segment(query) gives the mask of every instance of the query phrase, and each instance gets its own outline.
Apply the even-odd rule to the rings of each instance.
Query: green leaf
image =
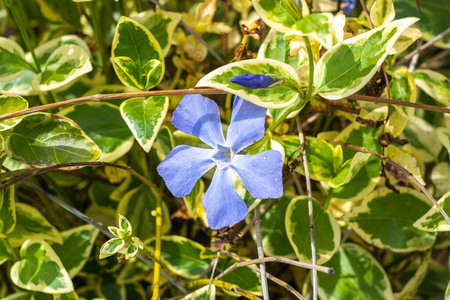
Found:
[[[132,227],[128,219],[123,216],[119,214],[119,218],[118,222],[120,229],[124,231],[124,237],[131,235],[132,231]]]
[[[161,258],[165,264],[168,270],[184,278],[191,279],[195,279],[207,269],[212,260],[216,257],[216,253],[198,243],[181,236],[162,236],[161,254]],[[154,239],[145,242],[147,247],[154,249],[155,241]]]
[[[399,147],[397,147],[392,144],[385,148],[385,156],[395,162],[399,164],[412,174],[416,178],[420,184],[425,185],[426,184],[421,175],[420,169],[416,157]]]
[[[7,235],[9,241],[13,247],[18,247],[26,240],[32,238],[40,239],[62,243],[63,241],[62,236],[55,227],[51,225],[39,211],[39,210],[29,205],[22,203],[16,203],[16,224],[14,229],[11,233]]]
[[[16,223],[17,219],[16,214],[16,208],[14,194],[15,188],[14,184],[6,189],[0,191],[0,237],[5,237],[4,233],[5,234],[9,234],[14,230]]]
[[[435,71],[422,69],[424,70],[417,70],[412,73],[415,83],[426,93],[432,98],[446,106],[450,106],[450,82],[448,78],[442,74]]]
[[[126,293],[125,286],[117,284],[114,277],[109,276],[105,278],[102,278],[100,282],[98,282],[97,287],[96,289],[102,298],[107,299],[113,299],[122,300],[126,299]]]
[[[333,45],[332,23],[334,18],[333,14],[329,13],[316,13],[308,16],[296,22],[289,31],[285,33],[285,38],[290,39],[296,36],[311,36],[327,49],[330,49]]]
[[[113,238],[104,243],[101,248],[99,258],[102,259],[108,257],[117,253],[124,247],[125,243],[126,242],[122,239],[118,238]]]
[[[42,67],[42,73],[39,73],[32,81],[32,86],[35,91],[44,92],[54,90],[66,86],[79,77],[91,71],[92,67],[89,53],[79,46],[71,44],[66,44],[56,49],[50,56],[46,62]]]
[[[8,245],[6,239],[0,237],[0,265],[1,265],[6,261],[13,258],[13,253],[12,255],[11,249]]]
[[[315,69],[314,80],[316,88],[315,93],[318,93],[325,98],[332,100],[341,99],[353,94],[363,87],[373,76],[380,67],[382,63],[397,40],[404,30],[416,22],[418,18],[405,18],[374,29],[360,35],[345,40],[334,46],[323,55],[318,62]]]
[[[311,179],[321,181],[328,181],[332,179],[334,175],[337,170],[334,170],[334,147],[325,141],[324,140],[308,137],[306,140],[305,148],[310,175]],[[298,139],[297,147],[301,144]]]
[[[39,4],[42,15],[50,21],[57,23],[61,23],[68,27],[79,29],[81,29],[80,17],[78,11],[76,4],[70,0],[36,0]]]
[[[427,273],[430,261],[431,261],[431,250],[429,250],[424,252],[418,257],[412,261],[410,261],[408,266],[400,272],[401,269],[396,272],[398,274],[404,276],[396,276],[401,283],[405,282],[400,291],[394,294],[395,299],[409,299],[414,298],[417,292]],[[406,265],[401,266],[403,269]]]
[[[175,30],[177,25],[182,18],[181,14],[176,13],[162,10],[157,7],[155,11],[151,10],[139,13],[131,18],[135,20],[141,24],[149,30],[153,35],[158,42],[161,47],[164,56],[166,56],[170,50],[171,42],[173,38],[173,34]]]
[[[238,96],[254,104],[268,108],[277,108],[286,107],[294,103],[299,95],[296,86],[299,79],[295,70],[290,66],[284,63],[271,59],[252,59],[228,64],[217,69],[204,76],[197,84],[196,87],[209,87],[221,89]],[[230,78],[243,75],[245,74],[264,74],[285,79],[284,85],[263,89],[250,89],[230,82]]]
[[[299,196],[291,200],[287,209],[285,223],[287,235],[291,244],[294,249],[299,261],[310,263],[312,262],[311,249],[311,240],[308,213],[308,196]],[[329,260],[338,249],[340,241],[340,228],[335,218],[321,207],[319,203],[314,198],[313,205],[313,214],[315,230],[320,233],[315,236],[317,264],[323,264]]]
[[[413,228],[415,221],[424,215],[430,209],[429,201],[422,193],[408,188],[401,187],[397,187],[401,194],[397,194],[386,188],[383,188],[375,191],[365,198],[362,203],[344,216],[352,228],[363,240],[380,248],[387,248],[395,252],[401,252],[422,251],[432,246],[437,235]]]
[[[143,149],[147,152],[149,152],[161,126],[165,119],[169,105],[169,101],[168,97],[162,96],[157,96],[155,97],[150,97],[146,99],[137,98],[129,99],[123,102],[120,107],[120,111],[123,118],[136,139]]]
[[[370,154],[360,153],[358,151],[352,159],[347,160],[337,172],[335,176],[328,183],[329,186],[333,188],[349,183],[359,172],[367,163],[371,156]]]
[[[72,282],[67,272],[61,262],[59,258],[49,245],[44,240],[30,239],[23,244],[20,251],[21,260],[13,265],[11,269],[11,280],[19,287],[27,290],[36,291],[40,291],[46,293],[65,293],[73,291],[73,287]]]
[[[287,64],[296,69],[300,66],[303,61],[298,53],[292,57],[289,56],[290,49],[289,46],[289,41],[284,39],[284,34],[273,29],[271,29],[264,40],[259,49],[257,58],[260,59],[267,58],[274,59]]]
[[[440,127],[436,129],[436,133],[437,137],[441,143],[447,150],[450,154],[450,128],[448,128]]]
[[[447,0],[421,1],[420,4],[421,12],[417,11],[414,1],[404,0],[393,0],[397,17],[397,18],[412,17],[416,17],[420,19],[415,26],[423,32],[423,40],[428,41],[448,29],[448,17],[450,14],[450,9]],[[446,35],[434,44],[438,47],[449,49],[450,47],[450,36]]]
[[[388,24],[389,23],[395,18],[395,11],[394,6],[392,0],[376,0],[372,6],[370,12],[370,18],[373,23],[375,27],[377,27]]]
[[[33,90],[31,83],[36,75],[37,74],[30,70],[26,70],[18,77],[12,80],[1,82],[0,80],[0,93],[6,94],[8,93],[22,95],[22,96],[29,95],[36,95],[40,93]]]
[[[117,211],[117,213],[126,217],[130,222],[133,229],[134,235],[144,240],[154,237],[156,230],[156,218],[150,213],[157,208],[156,207],[157,197],[161,197],[161,195],[157,194],[147,186],[142,185],[127,192],[120,201]],[[164,235],[169,232],[171,227],[171,223],[167,206],[166,206],[165,202],[162,202],[162,231]]]
[[[450,166],[447,161],[446,163],[445,161],[437,164],[433,168],[430,176],[434,186],[435,186],[437,195],[443,195],[447,192],[449,191],[448,184],[448,178],[450,178]]]
[[[376,300],[382,299],[389,300],[394,300],[389,279],[382,267],[365,249],[355,244],[343,244],[333,257],[325,266],[331,267],[335,270],[335,274],[331,276],[318,271],[318,283],[319,285],[318,292],[320,299],[338,300],[339,299],[353,299]]]
[[[424,231],[433,232],[450,231],[450,226],[435,206],[431,207],[423,216],[414,223],[414,227]],[[443,209],[447,214],[450,214],[450,192],[442,196],[438,203]]]
[[[18,111],[23,110],[28,108],[28,101],[21,97],[17,95],[10,94],[8,95],[4,95],[0,96],[0,115],[2,115]],[[22,121],[22,117],[17,117],[15,118],[7,119],[0,122],[0,131],[2,131],[10,129]]]
[[[78,300],[80,299],[78,295],[77,295],[75,291],[72,291],[72,292],[60,294],[53,294],[54,300]]]
[[[208,285],[201,288],[183,297],[181,300],[207,300],[205,299],[214,300],[216,299],[216,289],[214,284],[211,284],[210,288],[210,290]],[[208,298],[207,297],[206,299],[207,295],[209,289],[209,294]]]
[[[160,46],[154,36],[143,26],[137,22],[126,17],[121,17],[117,25],[113,42],[111,59],[117,75],[124,85],[144,91],[146,91],[157,85],[161,80],[164,74],[165,65],[164,64],[164,57]]]
[[[426,163],[431,162],[437,159],[440,152],[442,148],[442,145],[437,137],[436,130],[433,126],[423,119],[415,116],[408,122],[406,127],[401,135],[401,138],[407,139],[419,154],[420,158]]]
[[[408,71],[407,67],[402,67],[391,73],[392,78],[389,84],[390,92],[393,99],[399,100],[407,102],[416,103],[417,96],[417,92],[416,85],[412,76]],[[407,107],[398,105],[394,105],[396,109],[400,114],[410,120],[413,117],[415,109],[411,107]]]
[[[25,58],[25,54],[21,46],[12,40],[4,37],[0,37],[0,82],[9,81],[13,80],[17,78],[22,75],[24,71],[30,69],[30,67],[27,62]]]
[[[62,232],[63,241],[62,245],[54,243],[53,242],[52,247],[61,260],[70,277],[71,278],[75,277],[84,266],[91,252],[94,242],[97,237],[99,230],[91,225],[87,224],[88,225],[79,226],[75,228]]]
[[[98,146],[101,150],[101,154],[100,161],[111,162],[116,160],[126,154],[131,148],[133,144],[134,138],[120,114],[119,108],[109,103],[87,103],[69,107],[59,113],[75,121],[81,128]]]
[[[404,51],[418,39],[422,37],[422,33],[419,29],[415,28],[407,28],[397,40],[393,47],[389,52],[389,56],[390,55],[398,54]]]
[[[291,202],[291,197],[285,196],[277,200],[261,217],[261,229],[264,252],[269,256],[279,256],[294,259],[296,256],[294,250],[291,245],[286,232],[285,221],[285,217],[289,203]],[[256,241],[255,231],[252,229],[253,238]]]
[[[38,46],[35,50],[36,55],[41,65],[46,65],[50,57],[56,50],[65,45],[74,45],[83,48],[86,53],[90,53],[89,47],[84,40],[79,37],[75,35],[65,35],[60,37],[52,39],[44,44]],[[28,56],[27,59],[31,59]]]
[[[183,197],[184,202],[187,210],[189,214],[193,219],[197,219],[199,207],[204,194],[205,188],[205,187],[204,183],[202,179],[199,179],[192,190],[187,196]]]
[[[44,167],[56,164],[75,162],[85,162],[97,160],[100,155],[101,151],[94,141],[85,134],[76,123],[67,118],[46,113],[37,113],[23,117],[22,121],[8,132],[8,136],[6,140],[6,152],[8,156],[16,160],[38,167]]]
[[[256,11],[267,25],[276,30],[280,32],[287,32],[297,21],[301,19],[301,14],[300,10],[298,6],[294,1],[290,0],[253,0],[253,5]]]

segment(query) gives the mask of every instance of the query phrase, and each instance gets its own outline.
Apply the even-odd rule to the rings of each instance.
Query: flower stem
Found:
[[[14,4],[9,6],[9,8],[14,19],[17,25],[22,37],[25,44],[27,48],[30,52],[32,56],[35,66],[39,73],[42,72],[40,64],[38,59],[34,51],[34,47],[32,45],[26,29],[23,22],[21,15],[16,6]]]
[[[307,89],[306,93],[305,100],[309,100],[311,97],[313,87],[314,83],[314,59],[313,55],[309,38],[305,36],[303,37],[305,41],[308,54],[309,66],[308,86]]]
[[[159,262],[161,258],[161,249],[162,227],[162,212],[161,201],[162,203],[161,197],[157,197],[156,210],[156,232],[155,253],[155,257]],[[160,269],[160,264],[156,263],[155,262],[154,272],[153,289],[153,293],[152,300],[156,300],[160,299],[159,296]]]

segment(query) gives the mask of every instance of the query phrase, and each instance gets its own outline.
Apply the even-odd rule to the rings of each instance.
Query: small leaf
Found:
[[[214,300],[216,299],[216,289],[214,284],[211,284],[210,289],[208,285],[201,288],[183,297],[181,300],[207,300],[205,299]],[[208,298],[207,297],[206,299],[207,295],[209,289],[209,294]]]
[[[433,232],[450,231],[450,226],[435,206],[433,206],[430,210],[414,223],[414,227],[424,231]],[[447,214],[450,214],[450,192],[442,196],[438,203]]]
[[[129,87],[136,88],[143,91],[146,91],[157,85],[161,80],[164,74],[164,58],[160,46],[154,36],[143,26],[137,22],[126,17],[121,17],[117,25],[113,42],[111,59],[116,73],[123,84]]]
[[[329,13],[316,13],[308,16],[296,22],[289,31],[285,33],[285,38],[290,39],[295,36],[311,36],[327,49],[331,48],[333,44],[332,24],[334,19],[333,14]]]
[[[62,236],[55,227],[48,222],[38,209],[24,203],[16,203],[16,224],[14,229],[11,233],[7,235],[9,241],[12,247],[19,247],[25,240],[32,238],[40,239],[62,243],[63,241]]]
[[[415,83],[426,93],[431,97],[437,101],[438,101],[446,106],[450,106],[450,82],[448,78],[442,74],[435,71],[422,69],[424,70],[417,70],[412,73]]]
[[[6,189],[0,191],[0,236],[6,234],[11,233],[14,229],[17,221],[16,214],[16,210],[14,194],[14,184]]]
[[[23,244],[20,251],[21,260],[13,265],[10,272],[12,281],[21,288],[32,291],[40,291],[46,293],[65,293],[73,291],[73,285],[69,275],[62,264],[59,258],[50,246],[44,240],[30,239]]]
[[[392,78],[389,84],[390,92],[393,99],[399,100],[407,102],[415,103],[417,98],[417,92],[416,85],[412,76],[408,71],[407,67],[402,67],[391,73]],[[413,117],[415,109],[411,107],[407,107],[398,105],[394,105],[396,109],[400,114],[410,120]]]
[[[119,214],[119,218],[118,223],[121,230],[124,230],[125,236],[125,237],[131,235],[132,231],[132,227],[128,219],[123,216]]]
[[[132,132],[134,136],[141,146],[146,152],[149,152],[161,126],[165,119],[169,105],[169,101],[168,97],[158,96],[156,97],[150,97],[146,99],[137,98],[129,99],[123,102],[120,107],[120,111],[123,118]]]
[[[331,276],[318,271],[318,294],[320,299],[353,299],[376,300],[382,299],[389,300],[394,300],[389,279],[383,268],[369,252],[360,246],[353,244],[343,244],[330,261],[329,260],[324,266],[331,267],[335,270],[335,274]]]
[[[420,169],[417,160],[414,156],[400,148],[395,146],[391,144],[385,150],[385,156],[395,162],[399,164],[412,174],[418,181],[421,185],[426,185],[421,175]]]
[[[86,162],[95,160],[99,157],[101,152],[99,148],[80,128],[76,123],[67,118],[46,113],[37,113],[23,117],[22,121],[8,132],[8,136],[6,140],[6,152],[9,157],[28,164],[39,167],[44,167],[56,164],[75,162]]]
[[[70,277],[70,278],[74,278],[84,266],[88,259],[95,241],[100,231],[91,225],[87,224],[88,225],[79,226],[62,232],[63,241],[62,245],[54,243],[53,242],[52,247],[61,260]]]
[[[118,238],[123,239],[126,237],[125,230],[112,226],[108,226],[108,230],[115,236]]]
[[[124,247],[125,243],[123,239],[115,238],[113,238],[104,243],[101,248],[99,258],[102,259],[115,254],[117,253]]]
[[[401,194],[397,194],[386,188],[377,190],[365,198],[362,203],[344,216],[352,228],[363,240],[380,248],[387,248],[395,252],[401,252],[422,251],[431,247],[435,240],[435,234],[422,231],[417,229],[412,226],[418,218],[422,216],[430,209],[429,200],[421,193],[412,189],[401,187],[397,187]]]
[[[287,32],[297,21],[301,19],[301,14],[300,10],[298,6],[294,1],[290,0],[253,0],[253,5],[256,11],[267,25],[276,30],[280,32]]]
[[[337,172],[335,176],[328,183],[329,186],[333,188],[349,183],[367,163],[370,157],[370,154],[362,153],[356,153],[353,158],[346,161]]]
[[[76,122],[81,128],[98,146],[101,150],[101,154],[100,161],[111,162],[116,160],[127,153],[133,145],[134,139],[124,120],[122,118],[118,107],[108,103],[87,103],[67,108],[59,113]]]
[[[315,92],[328,99],[335,100],[344,98],[355,93],[365,85],[373,76],[380,67],[388,53],[404,30],[416,22],[418,18],[407,18],[392,22],[386,25],[376,28],[365,33],[346,40],[334,46],[329,50],[319,60],[315,69],[314,80],[316,88]]]
[[[299,94],[296,87],[299,80],[298,75],[292,67],[284,63],[271,59],[252,59],[241,61],[225,65],[211,72],[205,76],[197,83],[196,87],[211,87],[221,89],[236,95],[254,104],[268,108],[277,108],[286,107],[295,102]],[[230,82],[230,79],[245,74],[264,74],[284,79],[285,84],[265,89],[250,89]]]
[[[312,259],[311,252],[311,241],[309,225],[308,210],[308,196],[299,196],[291,200],[287,210],[285,223],[287,235],[291,244],[294,249],[299,261],[311,263]],[[329,260],[338,249],[340,241],[340,229],[336,220],[331,214],[324,210],[315,199],[313,202],[313,214],[315,230],[321,234],[315,236],[317,264],[323,264]]]
[[[377,27],[388,24],[389,23],[395,18],[395,11],[394,6],[392,0],[376,0],[372,6],[370,12],[370,18],[373,23],[375,27]]]
[[[405,50],[424,34],[418,29],[416,28],[407,28],[397,40],[393,47],[389,52],[389,55],[399,54]]]
[[[0,96],[0,115],[2,115],[18,111],[23,110],[28,108],[28,101],[21,97],[13,94],[5,95]],[[7,119],[0,122],[0,131],[2,131],[10,129],[22,121],[22,117],[17,117],[15,118]]]
[[[24,71],[30,68],[25,58],[25,54],[21,46],[12,40],[4,37],[0,37],[0,82],[10,81],[15,79],[22,75]]]

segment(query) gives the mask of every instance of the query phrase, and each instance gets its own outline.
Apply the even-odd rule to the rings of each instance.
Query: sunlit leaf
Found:
[[[353,94],[363,87],[373,76],[377,72],[388,53],[404,30],[416,22],[418,18],[405,18],[374,29],[362,34],[346,40],[334,46],[323,55],[315,67],[314,81],[316,88],[315,92],[328,99],[334,100],[341,99]]]
[[[297,21],[301,19],[301,14],[300,10],[298,6],[294,1],[290,0],[253,0],[253,5],[258,14],[260,15],[264,22],[274,29],[280,32],[287,32]]]
[[[44,113],[38,113],[24,116],[21,122],[8,132],[8,136],[6,140],[6,154],[12,158],[31,165],[39,167],[43,167],[57,164],[75,162],[86,162],[96,160],[100,155],[101,151],[91,138],[86,135],[75,122],[67,118],[55,115]]]
[[[394,99],[403,101],[408,102],[415,103],[417,98],[417,94],[416,85],[412,76],[408,71],[406,67],[403,67],[398,69],[391,73],[392,79],[389,84],[391,96]],[[411,119],[414,114],[414,108],[397,105],[395,105],[397,111],[405,117]]]
[[[207,300],[205,299],[214,300],[216,299],[216,289],[214,284],[211,284],[210,288],[208,285],[201,288],[183,297],[181,300]],[[209,293],[208,298],[207,297],[206,299],[208,290],[209,290]]]
[[[422,230],[431,232],[450,231],[450,226],[435,206],[434,206],[414,223],[414,227]],[[438,203],[443,209],[447,214],[450,214],[450,192],[442,196]]]
[[[25,58],[25,54],[21,46],[12,40],[4,37],[0,37],[0,82],[10,81],[15,79],[21,75],[26,70],[30,68]]]
[[[438,101],[446,106],[450,106],[450,82],[448,78],[442,74],[432,70],[419,69],[413,72],[412,75],[414,78],[414,80],[419,87],[432,98]]]
[[[11,94],[6,95],[0,95],[0,115],[1,115],[18,111],[23,110],[28,108],[28,101],[21,97],[17,95]],[[22,119],[22,117],[17,117],[15,118],[7,119],[0,122],[0,132],[11,128],[18,124]]]
[[[75,3],[71,0],[36,0],[39,4],[41,9],[41,13],[49,20],[56,23],[61,23],[67,26],[78,29],[81,28],[80,20],[77,8]]]
[[[0,237],[6,237],[5,234],[9,234],[14,230],[16,223],[17,219],[16,214],[16,210],[14,194],[14,185],[6,189],[0,191]]]
[[[65,293],[73,291],[73,285],[69,275],[62,264],[59,258],[50,246],[44,240],[30,239],[23,244],[20,251],[21,260],[15,263],[11,269],[11,279],[16,285],[24,289],[34,291],[41,291],[47,293]]]
[[[292,29],[285,33],[285,37],[289,39],[296,35],[301,36],[310,36],[319,41],[327,50],[333,46],[333,36],[332,32],[333,14],[329,13],[316,13],[308,16],[296,22],[292,27]]]
[[[370,18],[373,23],[375,27],[377,27],[388,24],[390,22],[395,18],[395,11],[394,6],[392,2],[392,0],[376,0],[372,6],[370,12]]]

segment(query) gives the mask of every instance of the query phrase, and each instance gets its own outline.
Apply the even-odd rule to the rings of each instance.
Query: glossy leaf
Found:
[[[428,41],[448,29],[448,17],[450,14],[450,9],[447,0],[421,1],[420,4],[420,12],[417,11],[414,1],[404,0],[393,0],[397,18],[411,17],[412,16],[420,19],[415,26],[423,32],[423,40]],[[439,47],[448,49],[450,46],[450,36],[446,35],[434,44]]]
[[[100,250],[99,258],[102,259],[115,254],[119,252],[120,250],[124,248],[125,242],[123,239],[118,238],[114,238],[109,240],[103,244]]]
[[[75,277],[84,266],[90,255],[94,242],[97,237],[99,230],[88,224],[67,230],[61,233],[63,240],[62,245],[54,243],[52,247],[61,260],[70,277],[71,278]]]
[[[298,92],[295,87],[299,79],[297,74],[292,67],[284,63],[271,59],[252,59],[228,64],[217,69],[203,77],[197,84],[196,87],[209,87],[221,89],[238,96],[256,105],[268,108],[277,108],[286,107],[294,103],[298,96]],[[230,82],[230,79],[245,74],[264,74],[276,77],[282,78],[286,81],[283,85],[262,89],[250,89]]]
[[[134,136],[141,146],[146,152],[149,152],[161,126],[165,119],[169,105],[169,97],[157,96],[155,97],[150,97],[146,99],[137,98],[129,99],[123,102],[120,107],[120,111],[123,118],[132,132]]]
[[[14,185],[0,191],[0,237],[6,237],[5,234],[9,234],[14,230],[16,223],[17,217],[16,219],[15,197],[14,199],[15,189],[14,191],[15,186]]]
[[[61,235],[55,227],[48,222],[38,209],[24,203],[16,203],[16,224],[14,229],[11,233],[7,235],[9,241],[13,247],[18,247],[26,240],[32,238],[53,241],[61,244],[63,240]]]
[[[181,300],[204,300],[208,299],[211,300],[215,300],[216,298],[216,289],[214,284],[211,284],[210,288],[208,285],[201,288],[183,297]],[[207,296],[208,291],[209,291],[208,298],[206,298]]]
[[[89,53],[79,46],[71,44],[66,44],[56,49],[50,56],[46,62],[42,67],[42,73],[39,73],[32,81],[32,86],[35,91],[42,92],[49,91],[64,87],[72,82],[77,78],[91,71],[92,69]]]
[[[308,196],[299,196],[291,200],[287,209],[285,223],[287,235],[291,244],[294,249],[299,261],[311,263],[311,241],[309,225],[308,210]],[[323,264],[329,260],[338,249],[340,241],[340,228],[335,218],[329,213],[323,210],[318,202],[314,199],[313,204],[313,214],[315,230],[322,233],[315,236],[317,264]]]
[[[328,99],[333,100],[344,98],[355,93],[365,85],[373,76],[380,67],[382,63],[397,40],[404,30],[416,22],[418,18],[405,18],[374,29],[362,34],[346,40],[334,46],[321,57],[315,69],[314,80],[316,88],[315,92]]]
[[[450,231],[450,226],[435,206],[434,206],[414,223],[414,227],[424,231],[433,232]],[[438,203],[443,209],[447,214],[450,214],[450,193],[446,193],[438,202]]]
[[[93,161],[99,158],[101,151],[94,141],[85,134],[75,122],[65,117],[44,113],[37,113],[23,117],[22,121],[9,132],[6,141],[6,152],[8,156],[16,160],[38,167],[44,167],[56,164],[75,162],[84,162]]]
[[[139,13],[131,18],[135,20],[141,24],[149,30],[158,42],[161,47],[164,56],[166,56],[170,50],[171,42],[173,38],[173,34],[179,21],[181,20],[181,15],[177,13],[162,10],[157,7],[156,11],[150,10]]]
[[[417,98],[417,92],[416,85],[412,76],[408,71],[406,67],[403,67],[398,69],[391,73],[392,78],[389,84],[392,99],[400,100],[407,102],[415,103]],[[395,105],[396,110],[403,116],[409,119],[413,117],[415,109],[411,107],[407,107],[398,105]]]
[[[318,271],[318,282],[319,286],[318,291],[319,297],[322,299],[336,300],[341,299],[355,299],[376,300],[381,299],[390,300],[394,299],[389,279],[382,267],[372,255],[360,246],[353,244],[343,244],[331,259],[324,265],[335,269],[335,274],[331,276]]]
[[[2,115],[26,109],[28,108],[28,101],[18,95],[9,94],[0,96],[0,115]],[[22,121],[22,117],[17,117],[15,118],[7,119],[0,122],[0,131],[2,131],[10,129]]]
[[[328,183],[329,186],[334,188],[348,183],[352,180],[367,163],[370,157],[370,154],[360,153],[356,153],[354,157],[346,161],[337,171],[334,177]]]
[[[426,184],[422,177],[418,163],[417,159],[412,155],[406,151],[399,147],[397,147],[391,144],[385,150],[385,156],[395,162],[399,164],[412,174],[422,185],[426,185]]]
[[[157,194],[146,186],[142,185],[129,191],[124,195],[119,204],[117,211],[117,213],[122,215],[128,219],[133,229],[133,235],[138,237],[143,240],[153,237],[156,231],[155,217],[150,213],[156,209],[156,205],[157,197],[161,197],[161,195]],[[162,202],[162,230],[163,234],[169,232],[171,227],[171,223],[168,210],[165,202]]]
[[[439,102],[446,106],[450,106],[450,82],[448,78],[442,74],[435,71],[429,70],[417,70],[412,73],[415,83],[426,93],[434,99]]]
[[[42,14],[49,20],[56,23],[61,23],[66,26],[79,29],[81,26],[79,16],[78,16],[76,4],[70,0],[36,0],[39,4]]]
[[[111,162],[116,160],[128,152],[132,146],[134,139],[127,125],[120,115],[119,108],[111,104],[105,103],[87,103],[70,107],[59,113],[76,122],[81,128],[98,146],[101,150],[101,154],[100,161]]]
[[[397,194],[386,188],[379,189],[367,196],[360,205],[344,216],[352,228],[363,240],[380,248],[387,248],[395,252],[401,252],[422,251],[432,246],[435,240],[435,234],[422,231],[417,229],[412,226],[418,218],[422,216],[430,209],[429,200],[420,192],[407,188],[401,187],[397,187],[401,194]]]
[[[111,58],[116,74],[124,85],[144,91],[146,91],[157,85],[161,80],[164,74],[165,67],[164,62],[164,57],[160,46],[154,36],[144,26],[133,20],[123,16],[119,21],[116,28],[112,49],[112,54]]]
[[[36,75],[36,73],[30,70],[26,70],[18,77],[12,80],[7,81],[3,82],[0,81],[0,93],[5,93],[3,94],[9,93],[16,94],[24,96],[29,95],[35,95],[40,93],[33,90],[31,83]]]
[[[308,16],[296,22],[292,27],[293,28],[286,33],[285,37],[290,38],[294,36],[310,36],[317,40],[322,45],[327,49],[331,48],[333,44],[332,24],[334,19],[333,14],[329,13],[316,13]]]
[[[280,32],[287,32],[297,21],[301,19],[301,14],[300,10],[298,6],[294,1],[290,0],[253,0],[253,6],[262,19],[267,24],[272,28]]]
[[[0,37],[0,82],[9,81],[13,80],[22,75],[24,71],[30,68],[25,58],[25,54],[21,46],[12,40],[4,37]]]
[[[377,27],[388,24],[389,23],[395,18],[395,11],[394,6],[392,0],[376,0],[372,6],[370,10],[370,18],[373,23],[375,27]]]
[[[407,28],[397,40],[393,47],[389,52],[389,56],[390,55],[398,54],[404,51],[418,39],[423,35],[421,31],[419,29],[415,28]]]
[[[11,278],[14,283],[21,288],[33,291],[41,291],[47,293],[65,293],[73,291],[73,285],[68,273],[65,269],[59,258],[50,246],[44,240],[30,239],[23,244],[20,251],[21,260],[15,263],[11,269]]]
[[[12,255],[11,249],[8,245],[6,239],[0,237],[0,265],[1,265],[6,261],[13,258],[13,253]]]

